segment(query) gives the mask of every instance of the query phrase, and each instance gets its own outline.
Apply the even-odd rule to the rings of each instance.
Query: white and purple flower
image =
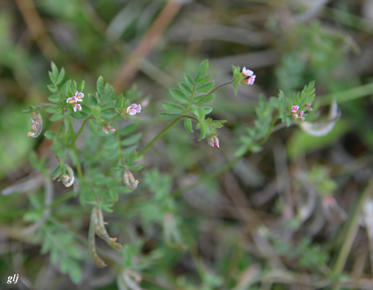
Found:
[[[74,112],[81,111],[82,110],[82,106],[81,105],[76,103],[77,104],[74,104],[73,108]]]
[[[244,78],[246,84],[249,85],[253,85],[255,81],[256,77],[256,76],[253,71],[245,67],[243,67],[241,72]]]
[[[136,104],[134,103],[127,107],[127,113],[132,116],[136,115],[136,114],[141,112],[141,106],[140,104]]]
[[[299,120],[304,121],[305,119],[304,115],[304,111],[299,109],[301,108],[297,105],[292,105],[291,108],[291,113],[293,117],[295,120]],[[307,110],[311,111],[312,109],[310,105],[307,106],[309,107],[304,106]]]
[[[76,91],[75,95],[66,99],[66,103],[74,105],[73,106],[74,113],[75,112],[80,111],[82,110],[82,106],[77,102],[83,102],[84,94],[84,93]]]

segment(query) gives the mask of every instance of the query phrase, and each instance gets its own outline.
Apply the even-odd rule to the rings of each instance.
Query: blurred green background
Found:
[[[231,88],[220,90],[214,104],[214,118],[228,120],[220,135],[222,150],[216,151],[185,134],[181,125],[172,129],[145,157],[146,169],[159,170],[140,177],[148,187],[141,187],[135,194],[120,200],[109,218],[112,231],[125,240],[124,258],[129,253],[135,256],[135,270],[141,272],[142,282],[122,289],[229,289],[331,289],[334,280],[339,279],[341,288],[373,289],[373,194],[366,194],[360,205],[359,199],[363,192],[371,191],[373,151],[373,5],[371,0],[272,0],[218,0],[214,1],[106,0],[6,0],[0,2],[0,188],[0,258],[0,289],[6,289],[6,276],[19,272],[23,280],[15,286],[21,289],[117,289],[118,269],[97,270],[88,257],[82,263],[82,281],[76,285],[40,252],[40,244],[21,234],[20,229],[29,224],[23,215],[34,205],[43,202],[43,189],[23,182],[37,181],[37,174],[30,164],[31,151],[51,159],[48,141],[43,136],[32,140],[26,136],[30,126],[29,115],[21,112],[26,106],[48,101],[48,72],[51,61],[64,68],[70,77],[87,83],[87,91],[94,91],[96,79],[100,74],[120,92],[135,84],[149,104],[139,119],[144,145],[167,124],[160,116],[160,104],[168,95],[167,91],[186,73],[194,73],[202,59],[210,60],[211,73],[217,84],[231,80],[231,65],[248,66],[258,76],[254,87],[240,87],[236,97]],[[299,90],[311,80],[316,80],[316,89],[321,119],[325,118],[332,98],[338,101],[341,118],[328,136],[314,137],[296,127],[281,130],[273,134],[260,154],[246,156],[230,171],[213,180],[209,179],[194,188],[176,196],[174,200],[181,209],[178,217],[184,242],[192,251],[170,248],[163,241],[161,228],[163,221],[156,203],[149,201],[152,190],[152,174],[164,173],[164,182],[175,191],[225,165],[233,156],[239,136],[255,119],[255,106],[259,95],[276,96],[280,88],[288,94]],[[75,200],[70,200],[53,211],[55,217],[85,237],[87,233],[86,222],[90,213]],[[67,190],[55,184],[55,198],[63,197]],[[6,190],[18,184],[23,189],[7,194]],[[341,250],[346,248],[348,256],[342,257]]]

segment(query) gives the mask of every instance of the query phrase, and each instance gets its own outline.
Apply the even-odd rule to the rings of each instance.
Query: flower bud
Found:
[[[31,119],[32,124],[31,127],[31,131],[29,131],[27,135],[30,137],[36,138],[37,137],[41,134],[43,125],[42,117],[40,113],[35,111],[36,112],[32,112]]]
[[[105,134],[107,134],[112,133],[116,131],[116,129],[112,127],[111,126],[110,124],[106,124],[104,125],[103,125],[102,129]]]
[[[208,142],[209,146],[213,148],[215,147],[220,148],[219,138],[217,136],[213,136],[209,138]]]
[[[139,183],[139,181],[135,179],[134,174],[133,176],[132,172],[127,169],[126,169],[124,173],[124,181],[127,186],[134,190],[135,189],[136,189]]]

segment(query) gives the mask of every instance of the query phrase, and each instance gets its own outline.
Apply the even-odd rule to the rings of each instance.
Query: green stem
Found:
[[[73,140],[73,144],[75,144],[78,138],[82,132],[85,126],[89,120],[90,118],[90,116],[88,116],[82,123],[80,128],[75,136]]]
[[[193,101],[193,99],[195,91],[195,87],[194,85],[192,93],[191,100],[186,109],[184,110],[183,115],[180,116],[175,119],[168,125],[157,135],[138,153],[139,156],[143,156],[152,146],[155,142],[159,139],[180,120],[183,118],[189,118],[197,121],[199,120],[194,117],[189,115],[187,115],[190,107]],[[212,94],[219,89],[223,87],[232,83],[232,81],[231,81],[224,83],[217,86],[208,93],[205,97],[205,98]],[[199,104],[203,99],[202,100],[196,104]]]
[[[73,126],[71,118],[69,118],[69,123],[71,130],[71,131],[73,135],[73,143],[71,144],[71,148],[72,148],[76,156],[76,166],[79,178],[82,182],[83,178],[83,176],[80,161],[78,157],[78,151],[76,145],[77,136],[79,136],[78,134],[80,134],[82,130],[83,126],[83,123],[77,135],[75,135]]]
[[[329,94],[325,96],[319,98],[319,102],[322,106],[323,105],[331,103],[334,99],[339,103],[349,101],[366,96],[372,94],[373,88],[373,82],[368,84],[356,87],[346,91]]]
[[[233,80],[226,82],[221,84],[217,86],[209,92],[208,93],[207,95],[198,102],[196,103],[199,104],[203,101],[203,100],[207,98],[216,91],[221,88],[228,85],[232,84]]]
[[[223,167],[214,173],[207,177],[207,179],[214,179],[221,175],[222,174],[228,171],[235,166],[238,161],[243,157],[245,153],[241,153],[243,154],[238,155]],[[203,179],[199,178],[195,183],[182,189],[177,190],[171,193],[173,195],[180,195],[185,192],[195,187],[201,183]],[[273,119],[273,120],[267,134],[258,144],[262,145],[263,144],[267,141],[270,136],[272,132],[279,130],[275,128],[274,127],[274,123],[275,124],[278,118],[277,117]]]
[[[123,154],[121,146],[121,142],[120,135],[118,132],[118,131],[114,133],[116,133],[117,143],[118,141],[118,146],[119,156],[118,165],[121,165],[123,160]]]
[[[359,226],[359,218],[361,211],[363,205],[364,205],[365,201],[369,196],[373,194],[373,179],[371,179],[368,185],[365,189],[357,203],[352,213],[348,226],[345,240],[340,251],[335,265],[333,271],[335,277],[342,273],[346,261],[352,245],[357,233]],[[333,285],[333,290],[340,289],[340,285],[338,281]]]
[[[279,117],[279,114],[276,114],[278,115],[274,118],[273,119],[271,123],[270,127],[266,135],[258,144],[259,145],[263,145],[268,140],[270,136],[273,132],[273,129],[275,124]]]
[[[175,125],[178,124],[176,123],[184,117],[182,116],[180,116],[176,118],[170,123],[160,132],[138,153],[139,156],[143,156],[152,146],[155,142],[159,139],[169,130]]]

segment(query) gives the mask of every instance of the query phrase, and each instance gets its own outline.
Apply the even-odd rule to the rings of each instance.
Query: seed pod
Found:
[[[74,182],[75,179],[73,170],[71,170],[73,169],[69,166],[66,167],[67,173],[68,174],[63,175],[62,178],[62,182],[66,187],[70,187]]]
[[[108,245],[115,249],[121,249],[122,245],[121,244],[116,242],[117,238],[111,238],[108,233],[105,227],[105,223],[103,219],[103,215],[101,209],[95,207],[92,211],[94,215],[93,217],[94,219],[95,230],[97,235],[104,240],[105,240]]]
[[[333,101],[333,102],[330,107],[329,113],[329,117],[327,120],[319,122],[302,122],[300,126],[304,131],[310,135],[314,136],[319,137],[326,135],[333,129],[336,123],[339,119],[341,114],[338,110],[338,106],[336,101]]]
[[[94,209],[92,209],[90,224],[89,231],[88,244],[89,248],[89,252],[93,260],[97,266],[101,268],[106,266],[106,264],[98,255],[96,250],[95,241],[95,228],[96,230],[95,222],[97,218],[96,212],[94,207]]]
[[[176,220],[173,214],[169,213],[165,213],[163,217],[163,227],[164,231],[163,233],[165,241],[168,245],[168,246],[185,250],[187,248],[185,244],[183,243],[181,235],[179,229],[178,229]]]
[[[32,111],[31,119],[30,117],[32,123],[31,127],[31,131],[29,131],[27,135],[30,137],[36,138],[37,137],[41,134],[43,125],[43,122],[42,117],[40,113],[36,111],[34,111],[33,113]]]

